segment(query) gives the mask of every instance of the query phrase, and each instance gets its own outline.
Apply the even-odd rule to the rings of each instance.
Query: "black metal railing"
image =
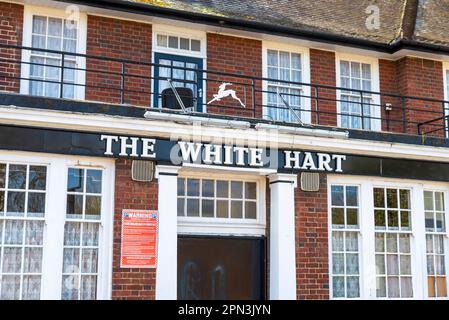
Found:
[[[148,107],[171,108],[183,113],[202,113],[256,119],[263,119],[278,123],[293,123],[299,125],[319,125],[366,130],[383,131],[446,137],[448,133],[449,102],[437,99],[407,96],[391,93],[386,93],[260,77],[187,67],[181,63],[155,63],[102,56],[10,45],[0,43],[0,90],[61,98],[89,100]]]

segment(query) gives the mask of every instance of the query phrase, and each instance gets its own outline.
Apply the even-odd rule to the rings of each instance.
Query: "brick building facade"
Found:
[[[0,299],[210,299],[241,298],[260,299],[419,298],[448,297],[447,221],[445,204],[449,198],[449,159],[447,135],[449,60],[445,52],[406,47],[393,52],[386,29],[379,34],[349,36],[334,28],[335,39],[324,32],[322,38],[295,34],[288,29],[269,32],[250,19],[235,21],[182,7],[159,12],[156,4],[144,7],[121,0],[127,9],[90,7],[88,2],[80,8],[72,30],[66,5],[47,0],[40,4],[0,2],[0,114],[0,267]],[[123,215],[130,210],[144,210],[158,213],[157,266],[122,266],[123,246]],[[35,271],[29,270],[24,257],[11,263],[16,244],[26,253],[37,246]],[[22,230],[44,222],[50,225],[33,238]],[[201,152],[182,148],[182,141],[201,142]],[[210,245],[218,251],[228,245],[225,257],[216,257]],[[58,210],[66,212],[65,218],[52,213]],[[22,227],[12,226],[14,216]],[[26,242],[13,240],[20,234]],[[39,176],[43,185],[33,182]],[[50,267],[49,261],[60,261]]]

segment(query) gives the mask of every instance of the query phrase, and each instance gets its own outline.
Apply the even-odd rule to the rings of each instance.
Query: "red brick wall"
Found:
[[[22,45],[23,21],[23,16],[24,8],[22,5],[0,2],[0,43],[10,45]],[[9,59],[20,63],[8,62],[0,62],[0,91],[20,92],[20,80],[16,79],[20,76],[20,66],[21,50],[2,48],[0,46],[0,57],[3,59]]]
[[[429,60],[411,57],[406,57],[399,60],[397,72],[398,76],[398,85],[401,94],[408,96],[423,97],[440,100],[444,100],[444,83],[443,78],[442,63],[438,61]],[[442,103],[436,102],[430,102],[411,99],[406,100],[407,107],[407,111],[406,115],[408,124],[407,129],[407,133],[417,133],[417,123],[434,119],[443,115]],[[428,125],[422,128],[426,131],[442,128],[443,122],[434,122],[435,126]],[[443,136],[443,130],[432,135]]]
[[[131,160],[118,159],[116,163],[115,205],[114,220],[113,261],[112,288],[112,299],[139,299],[146,300],[155,298],[156,269],[124,269],[120,268],[121,235],[121,217],[122,209],[151,210],[157,210],[158,202],[158,186],[157,182],[145,183],[136,182],[131,180]]]
[[[382,110],[381,114],[382,118],[382,130],[392,132],[404,132],[405,128],[403,122],[403,117],[402,100],[393,96],[383,95],[381,99]],[[385,94],[398,94],[400,93],[398,81],[398,63],[395,61],[379,59],[379,66],[380,91]],[[392,111],[386,111],[384,107],[386,103],[390,103],[392,106]]]
[[[295,193],[296,227],[296,253],[297,275],[297,299],[329,299],[329,280],[328,241],[328,215],[327,192],[327,178],[325,174],[320,174],[320,188],[319,192],[304,192],[297,188]]]
[[[88,15],[87,28],[87,54],[112,58],[116,58],[148,63],[151,63],[152,41],[152,25],[134,22]],[[117,62],[107,62],[96,59],[87,59],[87,69],[92,71],[87,72],[86,81],[87,86],[86,91],[86,99],[114,103],[120,103],[121,99],[120,93],[122,64]],[[124,65],[127,73],[147,77],[144,79],[130,76],[125,79],[125,103],[149,107],[151,96],[150,92],[151,84],[150,78],[152,69],[148,66],[142,66],[128,63]],[[119,74],[105,74],[100,72],[111,72]]]
[[[336,68],[335,61],[336,57],[334,52],[325,51],[314,49],[310,49],[310,59],[311,81],[312,84],[326,85],[331,86],[336,86]],[[324,125],[335,126],[337,125],[336,106],[336,91],[333,89],[326,89],[320,88],[318,93],[321,100],[319,100],[319,124]],[[314,111],[316,107],[315,101],[312,101],[312,122],[316,124],[316,117],[317,115]],[[316,96],[312,87],[312,96]],[[326,99],[330,99],[332,101],[326,101]]]
[[[262,78],[262,42],[257,40],[207,33],[207,67],[209,71],[225,72]],[[218,90],[218,86],[223,82],[229,82],[235,84],[228,88],[236,90],[237,95],[246,105],[246,109],[241,108],[239,103],[231,98],[227,98],[217,103],[227,108],[211,105],[206,108],[212,113],[218,113],[230,115],[249,116],[253,115],[252,110],[253,102],[251,80],[236,78],[214,74],[212,72],[207,74],[207,101],[210,101]],[[256,81],[255,86],[257,91],[255,95],[255,107],[257,117],[261,117],[262,113],[262,108],[261,81]]]

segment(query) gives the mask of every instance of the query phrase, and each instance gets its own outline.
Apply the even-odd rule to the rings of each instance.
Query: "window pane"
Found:
[[[62,36],[62,19],[56,18],[49,18],[48,21],[48,35],[60,37]]]
[[[190,196],[197,196],[197,198],[200,194],[200,184],[198,179],[187,179],[187,195]]]
[[[347,186],[346,189],[346,205],[349,206],[358,206],[358,187],[352,186]]]
[[[430,211],[434,210],[433,199],[433,193],[429,191],[424,191],[425,209]]]
[[[19,276],[13,275],[4,275],[2,278],[2,282],[0,298],[2,300],[18,300],[20,297],[20,274]]]
[[[398,190],[396,189],[387,189],[387,204],[388,208],[398,208]]]
[[[34,248],[25,248],[24,255],[24,272],[27,273],[41,273],[42,271],[42,248],[37,247],[37,248],[32,247]]]
[[[242,201],[231,201],[231,218],[242,218],[243,216],[242,209],[243,211],[242,205]]]
[[[228,218],[229,216],[228,208],[229,204],[227,200],[217,200],[217,217],[222,218]]]
[[[8,192],[7,211],[7,215],[12,216],[24,216],[25,208],[25,192]]]
[[[29,217],[43,217],[45,212],[45,193],[31,193],[31,191],[28,195],[28,209],[27,207]]]
[[[68,188],[67,190],[71,192],[83,192],[84,188],[84,171],[83,169],[79,169],[69,168],[68,173]]]
[[[32,275],[28,275],[23,277],[22,299],[25,300],[36,300],[40,299],[41,283],[41,277],[39,276]]]
[[[214,180],[202,180],[202,196],[205,197],[214,197],[215,195],[215,184]]]
[[[348,277],[347,282],[347,297],[350,298],[356,298],[360,296],[359,279],[359,277]]]
[[[19,273],[21,272],[22,264],[22,248],[12,247],[4,247],[3,252],[3,263],[2,272],[5,273]]]
[[[376,229],[384,229],[386,228],[385,211],[383,210],[375,210],[375,225]]]
[[[342,208],[332,208],[332,221],[333,227],[342,228],[344,228],[344,209]]]
[[[186,38],[180,38],[180,49],[187,50],[191,49],[190,48],[190,40]]]
[[[193,51],[200,52],[201,50],[201,42],[198,40],[196,40],[192,39],[191,42],[191,51]]]
[[[332,250],[335,251],[344,251],[344,232],[333,232],[332,235]]]
[[[0,163],[0,188],[4,188],[5,187],[6,175],[6,164]]]
[[[214,217],[214,200],[202,200],[202,216],[205,217]]]
[[[33,15],[33,19],[32,30],[33,33],[38,34],[44,35],[46,34],[47,18],[42,16]]]
[[[86,206],[85,211],[86,219],[92,219],[99,220],[101,215],[101,197],[99,196],[86,196]]]
[[[81,223],[77,222],[66,222],[65,226],[64,235],[64,245],[69,246],[78,246],[80,245],[81,233]]]
[[[73,217],[71,218],[82,217],[83,211],[83,196],[81,195],[69,195],[71,194],[67,195],[67,215],[73,215]]]
[[[168,45],[168,40],[167,36],[163,35],[159,35],[158,33],[157,38],[157,42],[158,46],[165,47],[169,46]]]
[[[221,198],[225,198],[229,197],[229,182],[227,181],[217,181],[217,197]]]
[[[86,175],[86,192],[89,193],[93,193],[100,194],[102,189],[102,171],[100,170],[89,170],[88,168]]]
[[[243,183],[238,181],[232,181],[231,184],[231,198],[237,199],[241,199],[243,196]]]
[[[245,218],[248,219],[257,219],[257,215],[256,202],[252,201],[246,201],[245,204]]]
[[[332,186],[331,189],[332,205],[339,206],[344,206],[344,187],[342,186]]]
[[[168,45],[171,48],[177,49],[178,47],[178,37],[169,36]]]
[[[43,245],[43,243],[44,221],[35,221],[31,220],[26,222],[26,227],[25,244],[28,245]]]
[[[346,296],[345,295],[345,288],[344,277],[333,277],[333,284],[332,282],[333,288],[333,297],[337,298]]]
[[[8,188],[11,189],[25,189],[26,185],[26,179],[27,169],[26,165],[10,165],[9,168],[9,179]]]
[[[96,273],[97,271],[97,249],[93,249],[89,248],[90,249],[82,249],[81,271],[83,273]]]
[[[178,216],[185,216],[185,198],[178,198],[177,203],[177,208]]]
[[[36,190],[45,190],[46,188],[46,172],[47,168],[43,166],[30,166],[29,181],[29,189]]]
[[[199,207],[199,200],[197,199],[187,199],[187,216],[196,217],[200,216]]]
[[[385,196],[384,189],[380,188],[375,188],[374,191],[374,206],[377,208],[384,208],[385,206]]]
[[[178,178],[177,185],[177,192],[178,196],[182,196],[185,195],[185,179],[183,178]]]
[[[358,210],[356,209],[347,209],[347,227],[350,228],[356,228],[358,225]]]
[[[256,199],[257,189],[257,184],[252,182],[245,182],[245,198],[248,199]]]

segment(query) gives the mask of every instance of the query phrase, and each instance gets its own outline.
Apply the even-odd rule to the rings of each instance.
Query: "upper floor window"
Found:
[[[23,93],[39,96],[67,98],[83,98],[84,69],[85,59],[69,53],[84,53],[85,30],[83,21],[68,19],[68,15],[62,12],[51,10],[48,13],[46,9],[36,10],[26,7],[24,21],[24,46],[31,47],[36,50],[23,50],[22,78],[28,80],[22,80],[21,89]]]
[[[265,98],[264,117],[270,120],[297,122],[301,121],[308,122],[310,118],[309,97],[310,88],[302,84],[309,81],[308,67],[307,62],[307,52],[293,47],[288,48],[274,44],[268,47],[264,52],[265,57],[264,76],[267,80],[264,85]]]
[[[157,33],[157,47],[174,49],[179,50],[197,52],[201,52],[201,40],[188,38],[186,37],[163,34]]]
[[[183,105],[188,110],[203,111],[203,79],[204,75],[202,71],[204,62],[205,55],[206,33],[195,30],[187,30],[169,26],[155,25],[153,28],[153,61],[155,65],[153,69],[153,97],[152,106],[173,109],[181,109]]]
[[[366,61],[350,58],[352,57],[342,57],[337,63],[339,72],[337,76],[338,80],[337,86],[349,90],[338,90],[338,106],[337,110],[340,126],[346,128],[372,130],[380,129],[380,111],[379,96],[371,92],[378,91],[378,69],[377,64],[373,61]]]

